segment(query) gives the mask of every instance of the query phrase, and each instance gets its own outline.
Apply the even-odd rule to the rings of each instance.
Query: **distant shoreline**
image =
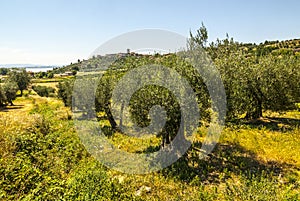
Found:
[[[0,68],[15,69],[24,69],[28,72],[46,72],[50,70],[53,70],[55,68],[60,68],[57,66],[1,66],[0,64]]]

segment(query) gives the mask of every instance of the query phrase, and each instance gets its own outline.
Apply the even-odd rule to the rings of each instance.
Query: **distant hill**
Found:
[[[294,54],[298,56],[300,56],[300,39],[290,39],[292,40],[277,41],[268,41],[266,40],[265,42],[258,44],[248,43],[244,43],[240,45],[249,53],[253,53],[259,56],[261,55],[272,54],[278,55],[287,54]]]
[[[269,54],[281,55],[286,54],[292,54],[296,55],[300,57],[300,39],[290,39],[292,40],[276,41],[266,41],[259,44],[251,43],[240,43],[239,46],[242,49],[250,56],[253,55],[261,56]],[[61,67],[54,67],[53,73],[57,74],[66,72],[67,71],[77,71],[80,69],[89,69],[94,67],[99,68],[99,59],[104,59],[104,57],[102,56],[96,56],[98,57],[94,57],[87,60],[80,61],[77,63],[72,63],[69,65]],[[123,57],[127,55],[126,53],[118,53],[120,54],[115,54],[107,55],[107,57],[114,56],[116,56]],[[132,53],[129,55],[137,55],[139,54]]]

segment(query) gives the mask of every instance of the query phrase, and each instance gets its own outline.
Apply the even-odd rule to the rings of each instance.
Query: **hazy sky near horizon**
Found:
[[[175,32],[187,37],[190,29],[194,32],[200,27],[202,20],[209,31],[209,41],[214,41],[218,38],[224,38],[227,33],[236,40],[242,42],[263,42],[267,40],[280,40],[296,38],[300,38],[300,14],[299,10],[300,0],[248,0],[188,0],[184,1],[158,0],[50,0],[0,0],[0,64],[17,64],[24,63],[28,64],[63,65],[87,58],[95,49],[108,40],[123,33],[146,28],[164,29]]]

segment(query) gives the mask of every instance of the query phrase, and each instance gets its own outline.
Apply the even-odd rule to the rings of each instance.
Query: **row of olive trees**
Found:
[[[204,44],[200,45],[208,51],[220,73],[224,84],[227,98],[227,120],[243,115],[247,118],[252,119],[261,117],[264,110],[281,111],[295,108],[295,103],[300,102],[298,80],[299,82],[299,68],[300,62],[296,57],[286,56],[279,57],[272,55],[265,55],[257,58],[257,55],[247,56],[240,47],[240,45],[232,40],[224,39],[206,48]],[[120,79],[129,71],[137,67],[154,64],[160,65],[174,69],[181,75],[187,79],[197,98],[199,108],[202,120],[209,120],[210,98],[206,87],[200,75],[195,72],[190,64],[174,54],[166,56],[162,55],[149,56],[138,57],[132,56],[124,58],[114,63],[108,71],[103,75],[98,84],[96,90],[95,106],[91,107],[91,100],[76,104],[78,110],[85,111],[87,116],[91,116],[92,110],[95,109],[97,113],[101,112],[104,113],[112,128],[118,131],[123,122],[123,118],[115,119],[112,111],[116,104],[112,102],[112,93]],[[177,101],[173,94],[167,89],[157,86],[149,86],[136,91],[131,98],[129,108],[131,121],[141,127],[147,127],[151,121],[149,114],[152,107],[156,105],[163,106],[167,114],[167,120],[164,128],[161,133],[163,137],[164,143],[168,144],[172,139],[172,133],[176,133],[181,120],[181,112]],[[59,88],[58,95],[64,102],[66,106],[72,106],[73,79],[59,84]],[[77,88],[77,95],[84,97],[91,96],[95,89],[89,91],[87,86],[82,86],[82,88]],[[129,83],[123,86],[122,91],[130,90],[131,84]],[[81,85],[89,85],[89,81],[82,80]],[[122,103],[118,108],[120,113],[124,112]],[[195,41],[207,41],[203,38]],[[140,77],[143,75],[136,75]]]
[[[209,46],[205,46],[204,42],[207,41],[207,33],[206,29],[203,25],[194,37],[191,33],[191,40],[205,48],[212,58],[222,77],[226,92],[227,98],[227,115],[228,119],[243,115],[247,118],[252,119],[262,117],[263,110],[282,111],[295,108],[295,104],[300,102],[300,87],[299,83],[300,77],[300,60],[295,56],[287,54],[280,55],[266,54],[250,54],[246,52],[243,44],[237,43],[228,37],[223,40],[217,40],[217,42],[209,44]]]
[[[169,71],[160,71],[155,75],[150,75],[147,73],[136,71],[125,84],[118,88],[120,96],[126,96],[125,92],[129,93],[135,85],[143,80],[163,80],[165,86],[159,86],[154,84],[150,84],[141,88],[133,93],[128,104],[129,108],[129,114],[121,114],[125,111],[123,97],[119,97],[120,103],[112,102],[113,90],[116,94],[116,86],[124,75],[130,72],[129,71],[143,66],[150,69],[153,66],[160,66],[172,69],[176,71],[178,75],[186,79],[193,90],[196,97],[200,112],[203,119],[208,119],[210,103],[207,90],[200,75],[194,70],[193,66],[182,58],[176,55],[167,55],[167,56],[156,54],[157,55],[140,57],[134,56],[130,56],[122,59],[114,63],[106,73],[102,77],[97,86],[96,94],[95,107],[97,112],[104,112],[113,129],[119,130],[123,123],[123,116],[129,117],[134,124],[142,128],[150,126],[151,122],[156,120],[156,115],[162,115],[159,111],[155,112],[153,107],[158,105],[162,107],[166,113],[166,121],[164,126],[158,135],[162,136],[162,144],[169,144],[177,133],[182,120],[182,114],[181,107],[189,107],[191,104],[189,98],[185,97],[186,101],[180,105],[177,98],[170,88],[177,90],[183,96],[186,92],[185,87],[174,82],[174,75],[163,75]],[[112,111],[114,108],[117,112],[119,118],[115,119]]]
[[[231,54],[224,58],[216,58],[215,63],[219,68],[222,73],[226,89],[228,104],[228,117],[235,117],[242,114],[246,114],[246,118],[253,119],[262,117],[264,110],[279,111],[283,111],[294,108],[296,103],[299,102],[299,73],[296,69],[300,69],[300,63],[296,58],[287,56],[280,58],[270,55],[258,58],[254,57],[246,58],[241,54]]]
[[[225,89],[227,100],[227,120],[243,116],[249,119],[261,118],[264,110],[278,111],[282,111],[295,108],[295,104],[300,102],[300,87],[299,83],[300,77],[300,61],[293,55],[249,54],[245,50],[243,45],[230,39],[218,40],[214,43],[207,44],[208,34],[204,24],[194,36],[191,32],[188,45],[190,49],[203,48],[211,57],[221,76]],[[116,61],[110,67],[104,74],[97,85],[97,87],[90,90],[88,86],[77,87],[76,92],[77,96],[77,100],[86,100],[79,104],[75,104],[78,110],[86,112],[85,116],[92,116],[92,110],[96,110],[97,114],[104,114],[113,129],[118,130],[123,123],[122,115],[124,104],[116,105],[112,100],[113,91],[120,80],[127,72],[138,67],[156,64],[170,68],[176,71],[187,80],[194,91],[197,101],[202,119],[208,121],[210,114],[211,102],[207,88],[201,76],[197,73],[189,62],[175,54],[167,55],[157,55],[151,56],[129,56]],[[147,127],[151,121],[149,114],[153,106],[158,105],[162,106],[165,110],[167,114],[167,118],[165,126],[161,133],[164,143],[168,144],[172,139],[172,133],[176,133],[181,120],[181,111],[176,98],[168,89],[154,85],[150,85],[135,92],[130,100],[129,107],[129,115],[133,123],[141,127]],[[58,85],[59,90],[58,95],[64,102],[66,106],[72,106],[72,96],[74,80],[69,80]],[[113,115],[113,107],[119,109],[120,119],[115,119]],[[96,80],[82,80],[81,85],[91,85]],[[123,85],[122,90],[130,90],[131,84],[129,83]],[[95,93],[95,101],[83,97],[93,97],[91,93]],[[143,74],[135,76],[142,78]],[[91,107],[90,103],[96,103]]]
[[[83,111],[85,117],[91,117],[94,109],[97,114],[104,114],[110,125],[113,130],[120,130],[120,127],[125,126],[123,120],[122,115],[124,104],[112,102],[112,96],[116,86],[124,75],[137,67],[154,65],[167,67],[175,70],[181,76],[188,80],[197,97],[201,115],[204,119],[209,117],[209,111],[210,103],[208,93],[201,77],[188,62],[176,55],[170,55],[166,56],[157,54],[153,56],[145,56],[141,57],[135,56],[131,56],[118,60],[111,65],[109,70],[106,71],[94,88],[92,87],[97,79],[90,75],[90,79],[77,77],[76,82],[80,84],[80,87],[76,87],[74,94],[73,92],[74,80],[69,80],[59,83],[58,88],[58,96],[62,99],[66,106],[72,106],[72,96],[76,102],[74,110]],[[136,126],[143,127],[148,127],[152,120],[151,113],[153,106],[160,105],[165,111],[167,115],[165,125],[160,134],[162,137],[162,144],[169,144],[177,132],[182,118],[181,109],[177,99],[171,91],[164,87],[153,85],[149,85],[136,91],[132,96],[129,103],[129,110],[130,114],[125,114]],[[121,87],[121,91],[130,91],[133,84],[127,83]],[[134,75],[139,79],[147,79],[148,75],[142,73]],[[183,86],[177,86],[177,91],[184,95],[185,90]],[[164,75],[160,75],[165,82],[171,84],[177,84],[172,80],[166,80]],[[117,119],[113,114],[113,109],[117,110],[121,117]],[[90,98],[95,91],[95,100],[90,100]],[[189,107],[190,103],[187,100],[184,104]],[[94,106],[89,104],[95,102]],[[154,74],[154,78],[158,76]]]

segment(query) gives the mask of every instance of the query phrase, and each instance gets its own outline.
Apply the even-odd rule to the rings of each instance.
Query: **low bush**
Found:
[[[33,86],[32,88],[39,96],[44,97],[55,97],[55,89],[51,87],[36,85],[37,86]]]

